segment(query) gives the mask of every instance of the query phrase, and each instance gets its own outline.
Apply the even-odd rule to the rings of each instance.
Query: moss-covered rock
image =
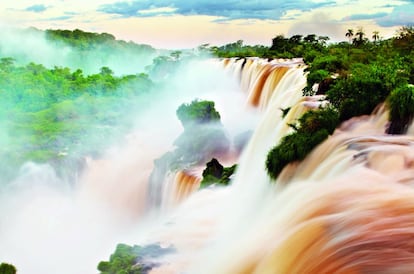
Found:
[[[118,244],[114,253],[110,257],[109,261],[101,261],[97,267],[101,274],[144,274],[148,273],[153,268],[159,266],[159,264],[153,262],[153,259],[174,251],[174,248],[169,247],[164,249],[157,244],[148,245],[142,247],[137,245],[131,246],[124,244]]]
[[[204,169],[202,174],[203,176],[203,180],[201,181],[200,188],[203,188],[209,186],[213,184],[223,185],[227,185],[230,183],[231,177],[235,171],[237,166],[238,165],[234,165],[230,167],[224,167],[219,163],[217,159],[213,158],[211,161],[206,164],[206,168]]]

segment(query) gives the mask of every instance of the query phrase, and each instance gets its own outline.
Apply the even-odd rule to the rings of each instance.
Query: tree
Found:
[[[333,85],[327,92],[327,99],[339,110],[340,116],[340,120],[344,121],[354,116],[367,115],[371,113],[377,105],[385,100],[392,90],[407,83],[407,77],[404,72],[402,64],[397,63],[385,65],[379,62],[367,65],[362,65],[356,66],[351,70],[349,74],[338,77]]]
[[[350,45],[352,43],[352,39],[354,35],[354,33],[353,29],[348,29],[347,34],[346,32],[345,36],[348,37]]]
[[[414,26],[403,26],[405,27],[401,27],[398,31],[398,34],[392,41],[394,48],[404,55],[410,55],[413,53],[414,49]]]
[[[272,39],[272,44],[270,48],[270,50],[274,50],[279,52],[283,52],[288,50],[289,43],[289,39],[285,38],[284,35],[278,35]]]
[[[375,44],[379,38],[379,31],[373,31],[372,40],[373,38],[374,42]]]
[[[304,36],[301,35],[294,35],[289,38],[289,42],[293,44],[298,44],[302,41],[302,37]]]
[[[316,34],[310,34],[306,36],[303,39],[305,42],[313,44],[317,42],[316,36],[317,38]]]
[[[319,44],[323,45],[321,46],[326,46],[328,40],[329,42],[330,38],[327,36],[318,36],[318,40]]]
[[[215,107],[215,103],[212,101],[204,101],[194,100],[189,104],[184,104],[180,105],[176,112],[178,118],[181,122],[185,128],[190,125],[197,124],[202,124],[212,122],[220,122],[220,114],[216,111]]]
[[[101,75],[106,76],[111,76],[115,73],[108,67],[104,66],[105,67],[101,67],[100,72]]]
[[[365,34],[363,28],[361,27],[360,26],[355,34],[356,36],[353,40],[354,45],[359,46],[363,44],[364,44],[365,40],[364,38]]]

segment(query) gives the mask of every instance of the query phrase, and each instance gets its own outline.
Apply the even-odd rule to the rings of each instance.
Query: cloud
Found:
[[[405,2],[409,2],[413,3],[413,4],[406,4],[394,7],[393,11],[386,16],[380,18],[376,20],[377,24],[382,27],[392,27],[397,26],[412,25],[414,22],[414,5],[414,1],[407,1]]]
[[[354,14],[350,16],[348,16],[342,19],[342,21],[347,21],[360,20],[375,19],[382,18],[388,15],[388,13],[384,12],[377,12],[379,13],[369,14]]]
[[[44,6],[46,5],[40,4],[35,4],[37,5],[33,5],[26,8],[25,10],[28,11],[39,13],[44,11],[47,10],[48,7]]]
[[[102,5],[97,9],[100,12],[117,15],[123,17],[147,17],[151,16],[182,15],[201,15],[221,17],[220,21],[227,20],[247,19],[272,20],[278,20],[289,11],[294,10],[307,11],[335,4],[335,1],[327,0],[315,2],[308,0],[293,0],[289,1],[281,0],[235,1],[237,0],[202,0],[198,1],[178,0],[161,0],[156,2],[147,0],[138,1],[124,1],[111,4]]]
[[[63,15],[61,16],[53,17],[45,19],[45,21],[63,21],[68,20],[74,17],[71,15]]]

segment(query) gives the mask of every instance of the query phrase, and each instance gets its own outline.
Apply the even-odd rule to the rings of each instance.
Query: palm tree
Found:
[[[353,39],[353,43],[358,46],[358,45],[362,45],[364,42],[364,38],[365,34],[362,27],[359,27],[356,33],[355,32],[356,38]]]
[[[373,35],[372,38],[374,41],[375,44],[379,38],[379,31],[373,31]]]
[[[347,34],[346,32],[345,36],[348,37],[349,41],[349,43],[351,43],[353,35],[354,35],[353,29],[348,29]]]

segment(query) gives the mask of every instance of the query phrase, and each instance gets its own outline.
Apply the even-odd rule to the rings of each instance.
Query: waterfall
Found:
[[[245,150],[251,152],[245,152],[243,156],[249,163],[253,161],[262,164],[260,168],[263,172],[259,175],[265,182],[267,177],[264,169],[264,164],[267,153],[273,145],[277,143],[279,139],[288,133],[290,129],[288,125],[297,119],[308,109],[314,107],[311,102],[317,102],[321,97],[310,97],[302,98],[302,90],[306,83],[304,72],[305,67],[301,59],[287,60],[275,60],[270,62],[258,58],[238,59],[223,59],[222,65],[229,75],[240,81],[240,88],[246,95],[246,106],[257,108],[262,112],[271,112],[263,115],[264,119],[256,129],[251,141]],[[179,170],[168,175],[162,180],[157,175],[157,180],[162,181],[162,201],[163,208],[167,208],[171,205],[177,205],[177,201],[182,201],[197,190],[201,179],[202,167],[197,166],[188,171]],[[238,157],[233,150],[218,158],[225,159],[230,157],[232,165]],[[282,118],[282,108],[293,108],[283,120]],[[242,158],[239,164],[243,166]],[[246,169],[241,168],[241,173]],[[239,107],[243,112],[243,106]],[[239,176],[247,176],[245,173]]]
[[[304,161],[286,166],[277,182],[271,183],[264,169],[265,157],[270,148],[291,130],[286,124],[292,122],[309,109],[325,104],[322,97],[301,97],[301,90],[304,85],[303,67],[295,65],[287,71],[271,94],[271,98],[263,101],[268,103],[262,109],[262,118],[239,160],[239,166],[232,185],[226,188],[207,189],[194,193],[177,208],[167,229],[162,229],[157,237],[177,247],[178,253],[166,258],[167,264],[154,269],[151,273],[283,273],[411,273],[414,269],[414,223],[411,218],[414,211],[414,156],[414,136],[393,136],[385,134],[388,111],[382,106],[370,116],[357,117],[345,122],[323,143],[316,148]],[[226,61],[226,69],[237,71],[247,98],[251,98],[249,92],[265,95],[267,91],[256,92],[255,86],[271,87],[258,80],[269,68],[260,67],[264,60],[248,59]],[[287,116],[282,119],[280,108],[292,107]]]
[[[412,273],[414,269],[414,141],[412,124],[407,135],[386,135],[388,110],[383,104],[371,115],[356,117],[342,123],[328,139],[317,147],[301,162],[293,163],[285,167],[277,181],[271,181],[265,170],[265,160],[270,149],[293,130],[288,124],[294,122],[306,111],[326,104],[323,96],[303,97],[302,90],[306,83],[305,66],[301,60],[265,60],[256,58],[192,62],[187,71],[181,72],[184,76],[168,86],[175,91],[163,100],[157,100],[157,107],[161,108],[163,122],[154,126],[148,117],[158,116],[154,111],[143,117],[142,127],[123,142],[124,147],[113,149],[101,159],[85,159],[86,168],[75,189],[60,187],[61,183],[50,167],[29,164],[24,167],[22,177],[11,184],[11,189],[0,193],[2,218],[0,222],[0,257],[15,264],[21,273],[65,273],[93,273],[99,261],[107,259],[117,243],[137,244],[142,245],[158,243],[162,246],[172,246],[177,251],[155,259],[151,273],[231,274],[244,273],[316,274],[321,273]],[[198,165],[167,171],[157,178],[158,210],[164,213],[154,216],[147,205],[152,198],[148,178],[154,166],[154,161],[173,148],[163,137],[171,141],[179,134],[179,124],[172,115],[179,104],[193,100],[193,93],[177,96],[181,88],[187,87],[197,96],[215,101],[222,114],[224,128],[234,127],[229,134],[231,138],[247,129],[253,129],[253,133],[241,152],[234,145],[218,159],[227,166],[237,162],[238,167],[230,185],[225,187],[212,186],[199,190],[203,166]],[[283,118],[281,108],[289,110]]]

